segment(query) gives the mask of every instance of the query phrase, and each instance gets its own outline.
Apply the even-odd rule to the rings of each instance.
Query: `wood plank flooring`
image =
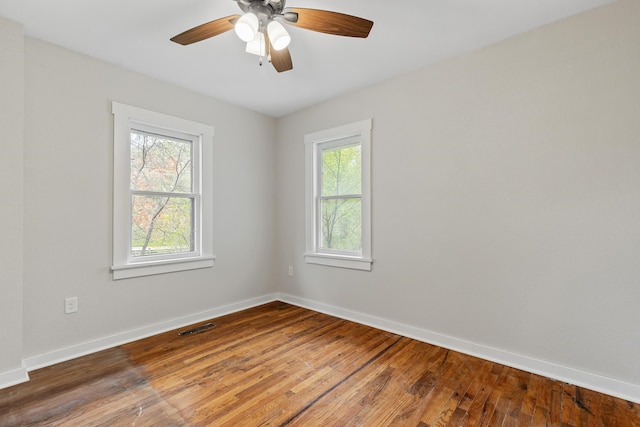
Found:
[[[0,426],[364,426],[640,426],[640,405],[354,323],[283,303],[275,302],[212,320],[214,328],[202,333],[184,336],[173,331],[32,372],[31,381],[0,391]]]

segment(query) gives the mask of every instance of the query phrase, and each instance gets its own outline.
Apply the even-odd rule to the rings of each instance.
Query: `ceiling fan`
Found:
[[[293,67],[290,53],[287,47],[291,39],[282,23],[313,31],[335,35],[362,38],[367,38],[374,23],[369,20],[336,12],[315,9],[301,8],[285,8],[285,0],[234,0],[245,14],[237,14],[214,20],[190,29],[169,39],[181,45],[187,45],[213,37],[234,29],[236,33],[243,41],[247,42],[246,51],[260,56],[260,65],[265,56],[278,72],[290,71]]]

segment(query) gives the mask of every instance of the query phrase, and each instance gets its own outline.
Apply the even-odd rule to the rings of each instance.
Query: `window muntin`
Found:
[[[363,121],[311,134],[305,135],[306,153],[306,242],[305,261],[309,263],[365,270],[371,270],[371,212],[370,189],[370,154],[371,120]]]

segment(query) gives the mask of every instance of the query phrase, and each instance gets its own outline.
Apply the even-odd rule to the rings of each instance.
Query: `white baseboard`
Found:
[[[438,346],[558,380],[634,402],[640,403],[640,385],[634,384],[541,360],[478,344],[464,340],[362,313],[286,294],[276,293],[231,304],[105,337],[24,359],[22,369],[0,373],[0,389],[29,380],[27,372],[147,337],[260,305],[277,300],[369,326]]]
[[[6,388],[15,385],[25,382],[29,381],[29,376],[26,368],[22,367],[17,369],[0,373],[0,389]]]
[[[480,358],[582,387],[633,402],[640,403],[640,385],[630,383],[565,366],[494,348],[400,323],[322,303],[317,302],[294,296],[280,293],[275,297],[280,301],[288,303],[341,318],[442,347]]]
[[[23,359],[24,372],[30,371],[62,362],[144,338],[207,320],[243,310],[276,300],[276,294],[246,300],[174,319],[108,336],[34,356]],[[3,384],[0,380],[0,389]]]

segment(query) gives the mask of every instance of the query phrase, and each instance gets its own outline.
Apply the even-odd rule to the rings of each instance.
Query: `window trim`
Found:
[[[113,263],[111,267],[114,280],[143,276],[212,267],[215,260],[213,249],[213,142],[214,129],[212,126],[120,103],[113,101],[112,106],[112,113],[114,117],[113,212]],[[200,206],[194,226],[200,233],[196,238],[197,247],[193,254],[181,253],[171,257],[156,257],[152,259],[132,259],[130,255],[131,229],[130,146],[130,131],[137,125],[147,126],[157,129],[194,136],[194,149],[200,152],[193,157],[198,163],[199,176],[194,176],[194,191],[199,188]]]
[[[306,250],[304,254],[305,262],[320,265],[371,271],[373,261],[371,257],[371,140],[372,119],[367,119],[361,121],[305,135],[306,177],[305,181],[306,191]],[[320,165],[319,154],[324,146],[342,146],[338,141],[344,140],[344,146],[354,144],[354,138],[358,139],[361,146],[361,166],[362,170],[361,187],[361,229],[362,249],[361,254],[355,255],[319,251],[318,199]]]

